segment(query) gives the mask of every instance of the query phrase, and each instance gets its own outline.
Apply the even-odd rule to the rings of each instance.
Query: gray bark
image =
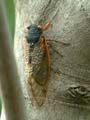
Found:
[[[90,84],[89,86],[90,80],[90,53],[89,55],[90,47],[90,26],[89,28],[90,22],[90,0],[39,0],[35,1],[29,0],[15,0],[16,16],[16,24],[15,45],[15,50],[17,61],[19,74],[20,74],[23,93],[25,98],[27,110],[27,120],[89,120],[90,116],[89,111],[90,113]],[[29,68],[27,68],[26,74],[24,74],[25,70],[25,63],[23,53],[24,55],[24,44],[26,28],[28,26],[32,23],[36,23],[41,22],[44,24],[48,22],[48,20],[52,20],[52,25],[50,29],[46,32],[44,34],[47,38],[54,39],[58,41],[62,41],[71,44],[68,47],[57,44],[52,41],[51,43],[54,47],[56,49],[62,54],[63,54],[63,57],[59,56],[58,54],[54,54],[52,48],[49,48],[51,52],[50,56],[51,58],[51,74],[49,82],[47,99],[46,100],[45,104],[40,108],[34,105],[32,99],[32,94],[30,91],[30,96],[28,95],[27,88],[27,82],[29,70]]]

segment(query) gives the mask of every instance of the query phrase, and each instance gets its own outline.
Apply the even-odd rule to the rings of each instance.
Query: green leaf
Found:
[[[10,31],[12,38],[14,38],[15,26],[15,9],[14,5],[13,0],[4,0],[4,3],[6,11],[6,16],[8,23]],[[14,44],[14,39],[12,39],[13,41]]]

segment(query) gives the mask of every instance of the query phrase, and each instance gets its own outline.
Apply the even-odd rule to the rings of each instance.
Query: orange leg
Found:
[[[43,28],[43,30],[47,30],[50,26],[51,25],[51,21],[49,21]]]

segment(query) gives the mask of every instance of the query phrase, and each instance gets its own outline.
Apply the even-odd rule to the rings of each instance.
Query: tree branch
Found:
[[[0,3],[0,85],[2,101],[5,112],[5,116],[7,120],[24,120],[24,110],[23,106],[24,102],[23,101],[23,97],[20,85],[20,83],[18,75],[15,61],[13,52],[13,48],[11,47],[10,40],[11,39],[10,34],[8,30],[8,26],[5,16],[5,11],[4,7],[3,0],[1,0]]]

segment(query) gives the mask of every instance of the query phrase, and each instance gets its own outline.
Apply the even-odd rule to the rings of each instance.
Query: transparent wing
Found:
[[[38,105],[42,105],[44,102],[46,97],[47,91],[48,82],[50,74],[50,59],[49,52],[47,44],[47,42],[43,36],[40,40],[40,42],[36,45],[34,50],[33,52],[31,66],[31,71],[32,71],[29,78],[29,82],[31,86],[31,88],[33,95],[36,100],[36,103],[37,101]]]

